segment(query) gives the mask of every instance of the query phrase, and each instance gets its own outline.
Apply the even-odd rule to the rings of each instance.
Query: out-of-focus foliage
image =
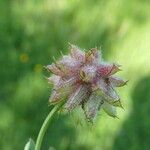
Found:
[[[67,115],[63,115],[59,118],[55,118],[55,122],[49,129],[44,139],[43,150],[49,149],[72,150],[80,149],[91,150],[104,150],[113,149],[118,150],[123,149],[136,150],[141,149],[148,150],[150,146],[149,138],[150,134],[149,130],[150,120],[148,116],[150,111],[150,100],[149,96],[150,86],[149,80],[150,72],[150,0],[69,0],[11,0],[1,0],[0,3],[0,91],[0,149],[5,150],[22,149],[31,136],[35,141],[39,130],[44,119],[52,107],[48,107],[48,99],[50,92],[47,82],[43,77],[48,75],[43,71],[43,66],[49,64],[53,61],[53,56],[60,57],[60,49],[63,53],[67,53],[68,42],[75,44],[83,48],[102,47],[104,58],[110,61],[116,61],[123,66],[123,71],[119,73],[130,81],[127,87],[120,88],[119,91],[126,111],[118,109],[118,114],[119,120],[110,118],[102,113],[99,115],[98,120],[92,128],[85,125],[80,125],[80,120],[77,116]]]

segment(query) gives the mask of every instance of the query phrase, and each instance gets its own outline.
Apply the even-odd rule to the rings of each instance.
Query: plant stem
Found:
[[[46,130],[47,130],[49,125],[54,117],[54,114],[55,116],[56,112],[58,112],[58,110],[62,107],[63,103],[59,103],[61,104],[56,105],[50,112],[47,116],[42,126],[38,135],[36,143],[35,150],[40,150],[41,148],[42,143],[44,135],[45,135]]]

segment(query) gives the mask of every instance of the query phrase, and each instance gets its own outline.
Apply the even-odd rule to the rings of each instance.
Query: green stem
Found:
[[[41,148],[42,143],[44,135],[45,135],[46,130],[47,130],[49,125],[54,117],[54,114],[55,116],[56,112],[58,112],[58,110],[62,107],[63,103],[59,103],[61,104],[56,105],[50,112],[46,118],[42,126],[38,135],[35,147],[35,150],[40,150]]]

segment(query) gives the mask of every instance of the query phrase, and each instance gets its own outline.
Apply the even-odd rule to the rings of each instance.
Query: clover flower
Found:
[[[122,107],[122,105],[119,96],[115,90],[116,87],[124,86],[127,82],[118,77],[113,75],[119,71],[120,71],[120,65],[113,63],[108,63],[103,61],[101,53],[97,48],[93,48],[86,52],[82,51],[81,49],[74,45],[70,45],[70,54],[62,56],[62,58],[56,62],[51,64],[45,67],[54,74],[48,78],[48,82],[54,86],[52,93],[48,101],[52,104],[57,104],[61,102],[61,101],[65,101],[64,108],[71,111],[78,106],[81,106],[84,111],[85,115],[88,120],[92,122],[97,115],[99,110],[102,109],[109,115],[116,118],[116,107]]]

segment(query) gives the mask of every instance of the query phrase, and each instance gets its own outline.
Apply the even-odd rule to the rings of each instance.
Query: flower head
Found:
[[[49,71],[54,74],[48,78],[48,82],[54,86],[52,93],[48,101],[52,104],[56,104],[65,99],[65,108],[69,111],[73,110],[75,107],[80,106],[83,108],[86,117],[89,121],[93,121],[97,114],[100,109],[102,109],[109,115],[116,118],[116,107],[122,107],[121,102],[119,96],[115,90],[116,87],[124,86],[127,82],[118,77],[113,75],[119,71],[120,71],[120,65],[113,63],[107,63],[102,60],[101,52],[97,48],[93,48],[87,52],[82,51],[81,49],[74,45],[70,45],[70,55],[64,55],[61,59],[56,62],[51,64],[46,67]]]

